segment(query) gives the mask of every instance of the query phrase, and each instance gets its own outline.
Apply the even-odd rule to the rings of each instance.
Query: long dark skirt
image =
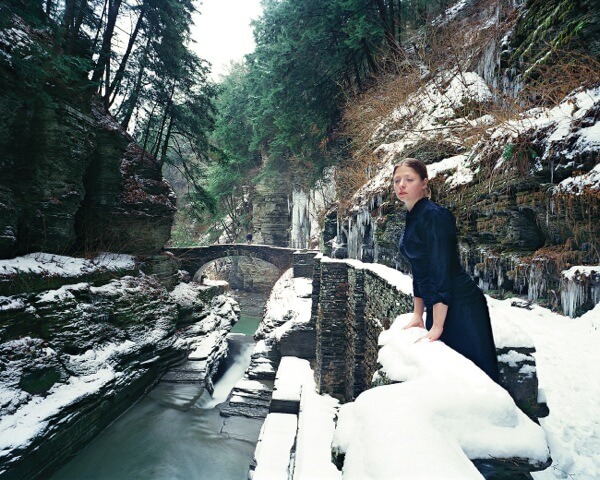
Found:
[[[496,352],[487,304],[485,297],[481,291],[477,288],[477,294],[473,295],[468,299],[454,299],[449,306],[442,334],[440,340],[456,351],[472,361],[498,384],[499,376]],[[433,323],[433,308],[427,308],[426,327],[429,331]]]

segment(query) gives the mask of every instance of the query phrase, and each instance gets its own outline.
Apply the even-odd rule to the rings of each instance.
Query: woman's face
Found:
[[[394,191],[398,199],[406,204],[409,209],[419,200],[425,196],[427,185],[427,179],[422,179],[415,170],[407,166],[404,165],[397,168],[393,177],[393,183]]]

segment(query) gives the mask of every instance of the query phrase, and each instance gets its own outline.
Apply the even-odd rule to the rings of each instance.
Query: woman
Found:
[[[403,202],[408,210],[405,227],[400,239],[399,248],[409,261],[412,268],[414,296],[414,315],[406,327],[426,327],[429,333],[423,338],[431,341],[440,340],[475,363],[494,380],[498,383],[498,369],[496,353],[487,305],[484,295],[460,265],[457,249],[455,218],[448,210],[428,200],[428,178],[426,166],[418,160],[407,158],[395,166],[393,174],[394,191],[398,199]],[[427,312],[425,326],[422,319],[425,308]]]

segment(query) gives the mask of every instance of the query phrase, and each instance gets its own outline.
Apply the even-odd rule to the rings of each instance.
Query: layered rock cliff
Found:
[[[16,17],[10,27],[0,31],[0,176],[0,259],[35,251],[57,253],[101,249],[136,253],[158,251],[168,240],[175,210],[175,197],[169,185],[162,177],[160,165],[142,150],[133,140],[95,101],[85,80],[79,79],[75,86],[60,80],[60,72],[55,72],[52,84],[46,82],[41,74],[43,63],[50,56],[51,44],[48,31],[34,30]]]
[[[139,274],[108,280],[96,276],[94,284],[83,281],[33,293],[25,292],[0,298],[0,475],[5,479],[45,478],[91,440],[162,378],[166,382],[193,381],[201,394],[205,389],[212,393],[212,382],[221,360],[228,355],[227,333],[239,318],[239,308],[231,298],[223,294],[223,287],[180,283],[170,293],[154,276]],[[32,269],[33,258],[24,258],[22,263],[30,270],[30,275],[44,276],[51,270],[56,271],[77,263],[78,259],[59,256],[46,256],[36,258],[46,268]],[[136,270],[131,259],[113,271]],[[69,274],[62,277],[69,283]]]
[[[367,172],[365,184],[355,192],[338,191],[337,205],[319,213],[324,252],[339,258],[348,257],[382,264],[409,271],[396,246],[404,221],[404,209],[394,196],[391,186],[392,166],[404,157],[415,157],[428,164],[432,199],[449,208],[457,218],[462,263],[485,291],[501,296],[518,294],[574,317],[600,302],[599,222],[600,218],[600,135],[597,128],[600,116],[599,51],[598,36],[600,13],[592,1],[513,2],[481,1],[458,2],[439,24],[440,44],[430,43],[428,52],[416,44],[407,45],[407,60],[420,66],[424,81],[399,99],[391,93],[392,87],[412,86],[402,75],[387,89],[377,90],[381,103],[396,101],[389,115],[374,120],[364,149],[373,153],[375,161],[361,167]],[[304,235],[295,226],[307,223],[300,214],[292,218],[293,243]],[[353,114],[368,117],[376,104],[374,100]],[[361,161],[350,158],[347,163],[358,169]],[[337,168],[336,176],[345,175],[344,168]],[[582,63],[575,71],[569,61]],[[531,101],[537,108],[522,108]]]

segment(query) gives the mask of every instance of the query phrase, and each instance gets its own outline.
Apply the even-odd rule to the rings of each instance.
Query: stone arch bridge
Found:
[[[313,251],[300,251],[296,249],[290,248],[256,244],[216,244],[211,246],[179,247],[165,248],[165,251],[172,253],[180,263],[180,268],[189,272],[192,276],[206,264],[217,259],[227,257],[242,256],[261,259],[275,266],[282,275],[289,268],[294,267],[294,276],[312,276],[312,260],[317,252]],[[310,266],[310,273],[307,271]]]

